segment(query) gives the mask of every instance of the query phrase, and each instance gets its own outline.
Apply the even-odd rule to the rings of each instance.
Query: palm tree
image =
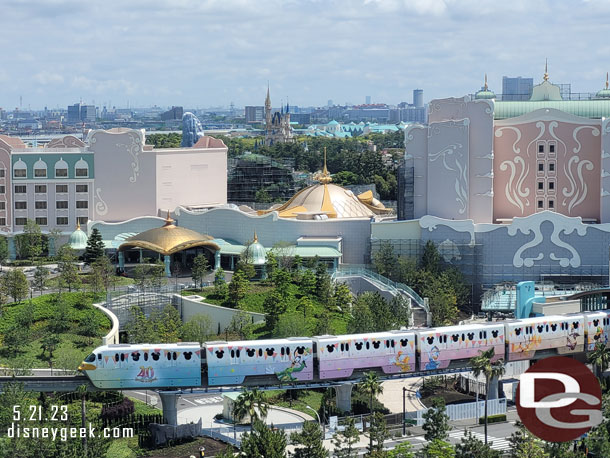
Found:
[[[610,362],[610,347],[606,347],[604,343],[598,342],[595,346],[594,350],[589,353],[588,357],[588,361],[595,366],[595,371],[597,376],[601,381],[603,373],[608,366]]]
[[[250,419],[251,429],[255,420],[262,420],[267,417],[268,409],[268,405],[262,392],[255,388],[251,390],[244,390],[237,398],[234,403],[233,412],[233,416],[237,423],[249,415]]]
[[[504,363],[502,359],[492,362],[495,352],[493,347],[485,351],[480,351],[480,355],[471,358],[470,363],[474,377],[478,377],[482,373],[485,377],[485,388],[486,394],[484,408],[484,425],[485,443],[487,446],[488,440],[488,408],[489,386],[489,381],[504,374],[505,370]]]
[[[373,409],[373,398],[382,393],[383,392],[383,388],[380,383],[378,376],[375,372],[370,371],[370,372],[365,373],[365,377],[360,383],[362,389],[365,393],[369,394],[370,399],[369,406],[369,414],[372,419]],[[370,440],[370,447],[372,451],[372,446],[373,438],[371,434],[369,434]]]

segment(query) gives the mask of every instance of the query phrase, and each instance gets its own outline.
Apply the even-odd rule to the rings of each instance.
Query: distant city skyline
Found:
[[[169,0],[92,3],[67,0],[12,2],[3,3],[3,65],[0,69],[0,107],[8,111],[20,106],[24,109],[64,108],[80,101],[98,106],[139,107],[180,105],[194,108],[262,105],[269,81],[274,107],[282,102],[302,106],[325,106],[330,98],[337,104],[362,104],[369,95],[372,103],[412,102],[412,89],[423,89],[426,102],[434,98],[460,96],[477,91],[486,72],[490,89],[501,94],[503,76],[532,77],[537,85],[542,79],[545,61],[548,57],[550,82],[571,83],[573,92],[595,92],[602,88],[610,66],[604,56],[602,31],[610,20],[610,2],[604,0],[484,2],[445,0],[335,0],[327,1]]]

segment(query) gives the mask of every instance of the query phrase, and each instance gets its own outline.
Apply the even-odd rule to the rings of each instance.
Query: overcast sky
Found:
[[[80,100],[102,106],[109,102],[118,107],[181,105],[191,107],[262,105],[269,79],[274,107],[288,97],[291,104],[303,106],[325,105],[329,98],[336,103],[363,103],[367,94],[376,102],[395,103],[412,101],[412,89],[423,88],[426,102],[433,98],[462,95],[478,90],[487,71],[491,90],[501,93],[501,76],[532,76],[537,84],[544,74],[544,58],[548,57],[551,83],[572,83],[572,92],[587,92],[601,90],[610,66],[608,38],[610,34],[610,0],[309,0],[99,0],[2,0],[0,5],[2,62],[0,69],[0,107],[12,110],[23,96],[23,108],[63,107]]]

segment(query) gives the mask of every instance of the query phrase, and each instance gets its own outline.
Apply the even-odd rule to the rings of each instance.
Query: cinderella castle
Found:
[[[288,102],[285,108],[282,105],[280,112],[272,113],[269,86],[268,88],[265,103],[265,146],[270,146],[276,143],[290,143],[295,141],[290,123],[290,116],[289,106]]]

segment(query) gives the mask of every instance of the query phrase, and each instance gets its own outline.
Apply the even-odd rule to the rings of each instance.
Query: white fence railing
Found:
[[[242,427],[236,430],[231,426],[222,426],[224,427],[202,428],[202,434],[208,437],[226,442],[238,447],[239,447],[241,440],[241,436],[250,430],[248,429],[244,431]],[[283,424],[273,424],[272,426],[276,429],[282,429],[288,436],[294,432],[298,432],[302,430],[303,423],[287,423]]]
[[[446,406],[446,413],[451,421],[478,418],[483,417],[485,402],[483,401],[476,402],[450,405]],[[489,400],[488,403],[488,415],[506,414],[507,403],[505,398]],[[405,418],[409,420],[415,421],[417,426],[420,426],[424,424],[423,414],[429,409],[422,409],[422,410],[411,412],[407,412]]]

